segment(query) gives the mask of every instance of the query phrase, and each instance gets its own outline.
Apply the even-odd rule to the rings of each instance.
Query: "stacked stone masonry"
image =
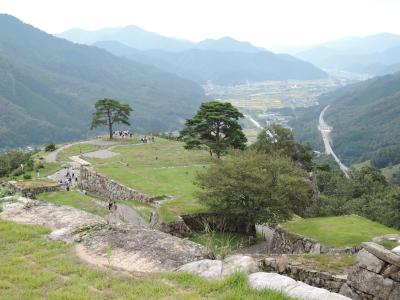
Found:
[[[80,188],[87,191],[102,195],[112,200],[126,200],[133,199],[145,202],[152,202],[155,200],[151,196],[140,192],[131,188],[125,186],[113,180],[109,179],[96,171],[93,167],[89,166],[81,166],[80,175]]]
[[[372,242],[363,243],[363,249],[357,254],[357,264],[349,274],[347,282],[342,286],[340,293],[353,299],[358,300],[374,299],[378,300],[396,300],[400,299],[400,255],[386,249],[382,246]]]

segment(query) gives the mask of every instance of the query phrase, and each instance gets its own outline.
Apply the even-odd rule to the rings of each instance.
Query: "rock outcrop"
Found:
[[[101,217],[72,207],[55,205],[39,201],[34,201],[23,198],[20,202],[3,204],[4,211],[0,214],[0,218],[26,224],[35,224],[49,227],[53,230],[47,238],[54,240],[63,240],[69,242],[78,241],[77,253],[84,261],[101,266],[107,266],[130,272],[148,272],[171,271],[184,264],[194,261],[211,258],[213,257],[208,249],[195,243],[165,233],[140,226],[109,224]]]

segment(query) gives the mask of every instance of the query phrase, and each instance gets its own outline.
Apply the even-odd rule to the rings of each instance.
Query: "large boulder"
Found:
[[[215,279],[224,278],[236,272],[243,272],[247,274],[254,272],[258,272],[260,269],[260,262],[253,258],[253,257],[241,255],[234,255],[226,258],[223,261],[219,260],[203,260],[190,263],[184,265],[179,267],[177,271],[193,273],[206,278],[213,278]]]
[[[189,263],[179,267],[176,271],[182,272],[186,272],[198,275],[205,278],[212,279],[217,279],[221,277],[222,269],[222,261],[218,260],[213,260],[205,259],[207,260],[202,260],[194,262]]]
[[[327,300],[346,300],[351,299],[340,294],[332,293],[327,290],[311,286],[288,277],[279,274],[273,273],[258,272],[249,275],[249,283],[250,287],[258,290],[269,289],[284,293],[297,299],[312,300],[318,300],[322,299]]]
[[[359,266],[375,273],[380,273],[383,268],[385,267],[386,263],[364,249],[363,249],[358,253],[357,257],[357,261]]]

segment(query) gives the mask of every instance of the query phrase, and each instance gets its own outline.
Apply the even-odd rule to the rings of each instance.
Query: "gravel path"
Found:
[[[99,150],[82,154],[83,157],[94,158],[98,158],[102,159],[109,158],[119,155],[119,153],[113,152],[107,149],[103,149]]]

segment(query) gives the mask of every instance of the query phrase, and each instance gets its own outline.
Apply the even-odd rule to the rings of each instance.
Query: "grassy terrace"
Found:
[[[99,270],[81,263],[75,255],[70,245],[60,242],[48,242],[42,237],[49,232],[46,228],[40,226],[22,225],[5,221],[0,221],[0,288],[0,300],[19,299],[23,300],[48,299],[151,299],[254,299],[284,300],[289,298],[278,293],[269,291],[258,292],[250,289],[243,274],[235,274],[224,281],[207,281],[196,276],[183,273],[174,273],[157,274],[146,277],[138,278],[119,275],[106,270]]]
[[[399,233],[399,231],[387,227],[381,224],[374,222],[362,217],[353,215],[349,216],[325,217],[318,218],[298,219],[281,224],[283,228],[289,231],[298,233],[304,236],[315,239],[328,246],[336,247],[353,246],[358,245],[362,242],[370,241],[374,237],[392,233]]]
[[[171,196],[172,198],[164,202],[161,207],[162,218],[167,221],[173,220],[177,216],[184,213],[192,213],[206,209],[192,197],[196,188],[193,182],[196,172],[206,167],[210,162],[210,158],[208,153],[204,151],[188,151],[183,148],[183,143],[156,138],[156,142],[152,144],[134,145],[124,145],[115,147],[111,150],[121,154],[115,157],[104,159],[98,159],[88,158],[87,160],[94,164],[98,170],[105,175],[137,190],[156,196]]]
[[[94,203],[91,197],[85,195],[81,193],[74,191],[60,191],[56,192],[47,192],[37,195],[38,200],[40,200],[48,202],[59,205],[64,205],[73,207],[82,210],[98,215],[103,216],[107,215],[108,211],[105,205],[104,206],[100,206]]]

